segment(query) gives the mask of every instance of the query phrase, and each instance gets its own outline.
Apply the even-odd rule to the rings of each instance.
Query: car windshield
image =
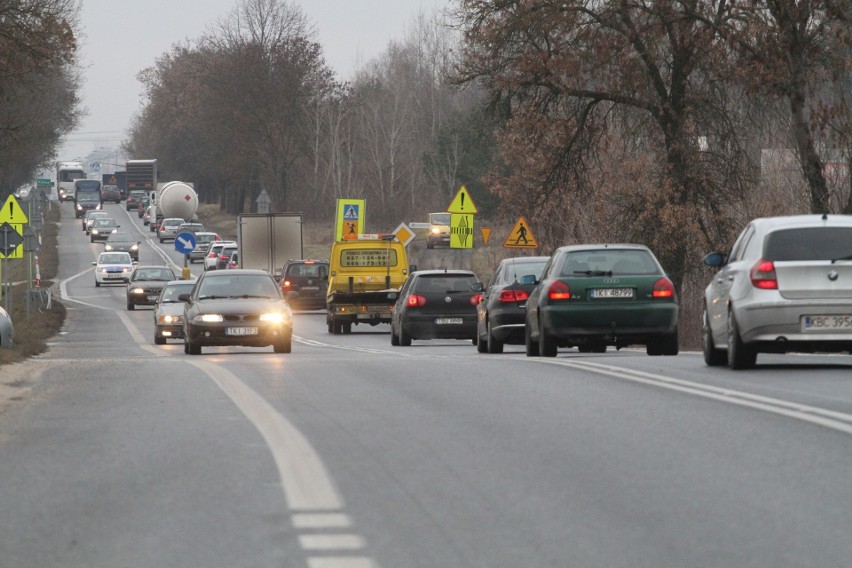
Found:
[[[534,276],[537,281],[539,279],[548,261],[547,258],[539,261],[535,261],[513,262],[507,263],[505,270],[501,273],[500,284],[509,284],[520,280],[525,276]]]
[[[133,277],[133,281],[167,281],[176,279],[174,274],[169,268],[146,268],[142,269],[138,269]]]
[[[112,219],[96,219],[93,223],[93,227],[99,228],[104,227],[116,227],[116,221]]]
[[[431,215],[431,223],[438,225],[450,225],[451,221],[451,213],[435,213]]]
[[[179,295],[183,294],[187,294],[191,292],[194,286],[194,282],[189,281],[184,283],[166,285],[162,292],[161,303],[171,303],[180,302]]]
[[[99,264],[130,264],[131,262],[130,256],[126,254],[104,254],[99,257]]]
[[[413,291],[424,294],[429,293],[435,293],[442,294],[455,293],[472,292],[471,286],[476,282],[476,278],[472,275],[460,275],[442,274],[433,276],[422,276],[417,279]]]
[[[291,265],[287,268],[286,277],[289,278],[296,277],[319,278],[325,278],[328,274],[328,265],[324,263],[304,263]]]
[[[259,298],[276,298],[280,296],[275,282],[271,277],[264,274],[239,274],[206,278],[201,282],[198,294],[199,299],[252,297]],[[223,272],[233,272],[229,270]]]
[[[660,270],[649,253],[644,250],[622,249],[599,249],[595,250],[585,250],[570,252],[564,256],[560,273],[561,277],[579,276],[628,275],[653,275],[660,274]]]
[[[133,242],[133,239],[131,235],[124,233],[114,233],[108,238],[108,242],[114,243],[117,242]]]
[[[198,244],[209,243],[215,241],[215,235],[211,234],[202,234],[196,234],[196,243]]]
[[[772,261],[807,261],[839,259],[852,254],[852,227],[808,227],[804,228],[785,229],[772,232],[767,237],[764,244],[763,258]]]

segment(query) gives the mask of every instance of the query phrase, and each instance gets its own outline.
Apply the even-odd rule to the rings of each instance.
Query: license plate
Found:
[[[463,324],[463,318],[436,318],[435,323],[437,325],[459,325]]]
[[[803,332],[808,332],[824,330],[852,330],[852,315],[811,315],[801,317],[801,328]]]
[[[158,298],[157,294],[152,296],[147,296],[147,300],[150,301],[156,301]]]
[[[318,291],[320,287],[316,286],[303,286],[301,289],[304,291]]]
[[[376,305],[368,305],[367,308],[367,312],[372,313],[390,313],[390,306]]]
[[[634,293],[632,288],[609,288],[605,289],[592,289],[590,295],[591,299],[623,298],[633,298]]]
[[[225,335],[236,336],[257,335],[258,331],[258,327],[230,327],[225,329]]]
[[[115,278],[115,279],[124,277],[122,273],[107,273],[104,278],[111,279]]]

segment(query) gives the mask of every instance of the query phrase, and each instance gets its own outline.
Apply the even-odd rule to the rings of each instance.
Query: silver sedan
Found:
[[[719,269],[705,289],[705,309],[703,320],[704,358],[707,365],[721,365],[726,362],[733,370],[754,367],[758,352],[777,353],[800,352],[852,352],[852,216],[836,215],[803,215],[755,219],[743,230],[729,254],[714,252],[705,256],[704,263]]]

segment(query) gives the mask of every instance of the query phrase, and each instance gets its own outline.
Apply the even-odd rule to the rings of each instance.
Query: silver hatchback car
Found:
[[[740,234],[729,255],[717,251],[704,257],[705,264],[719,269],[705,290],[705,310],[703,318],[704,359],[709,366],[727,364],[734,370],[754,367],[758,352],[777,353],[800,352],[852,352],[852,216],[836,215],[803,215],[754,219]]]

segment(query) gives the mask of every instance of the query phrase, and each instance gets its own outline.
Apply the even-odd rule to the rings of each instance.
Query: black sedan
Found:
[[[90,242],[101,241],[106,241],[110,234],[117,232],[119,226],[114,218],[95,218],[91,225],[89,232]]]
[[[413,339],[469,339],[476,343],[476,307],[481,299],[482,284],[473,272],[465,270],[426,270],[411,273],[397,295],[392,313],[391,330],[391,346],[410,346]]]
[[[136,305],[155,305],[162,289],[168,282],[178,278],[169,266],[146,265],[136,266],[131,276],[127,288],[127,310],[134,310]]]
[[[137,261],[139,260],[139,247],[141,242],[133,238],[133,236],[128,233],[120,232],[110,233],[106,241],[104,250],[108,252],[118,251],[119,252],[128,252],[131,256],[132,260]]]
[[[201,354],[203,346],[240,346],[263,347],[272,345],[276,353],[291,353],[293,326],[292,313],[273,277],[265,270],[243,269],[233,269],[220,271],[205,272],[199,279],[191,294],[180,294],[180,299],[186,302],[183,315],[185,340],[184,351],[191,356]]]
[[[528,298],[550,257],[544,256],[532,256],[503,259],[500,263],[484,291],[483,298],[477,307],[477,350],[481,353],[502,353],[504,344],[524,344],[525,306]]]

